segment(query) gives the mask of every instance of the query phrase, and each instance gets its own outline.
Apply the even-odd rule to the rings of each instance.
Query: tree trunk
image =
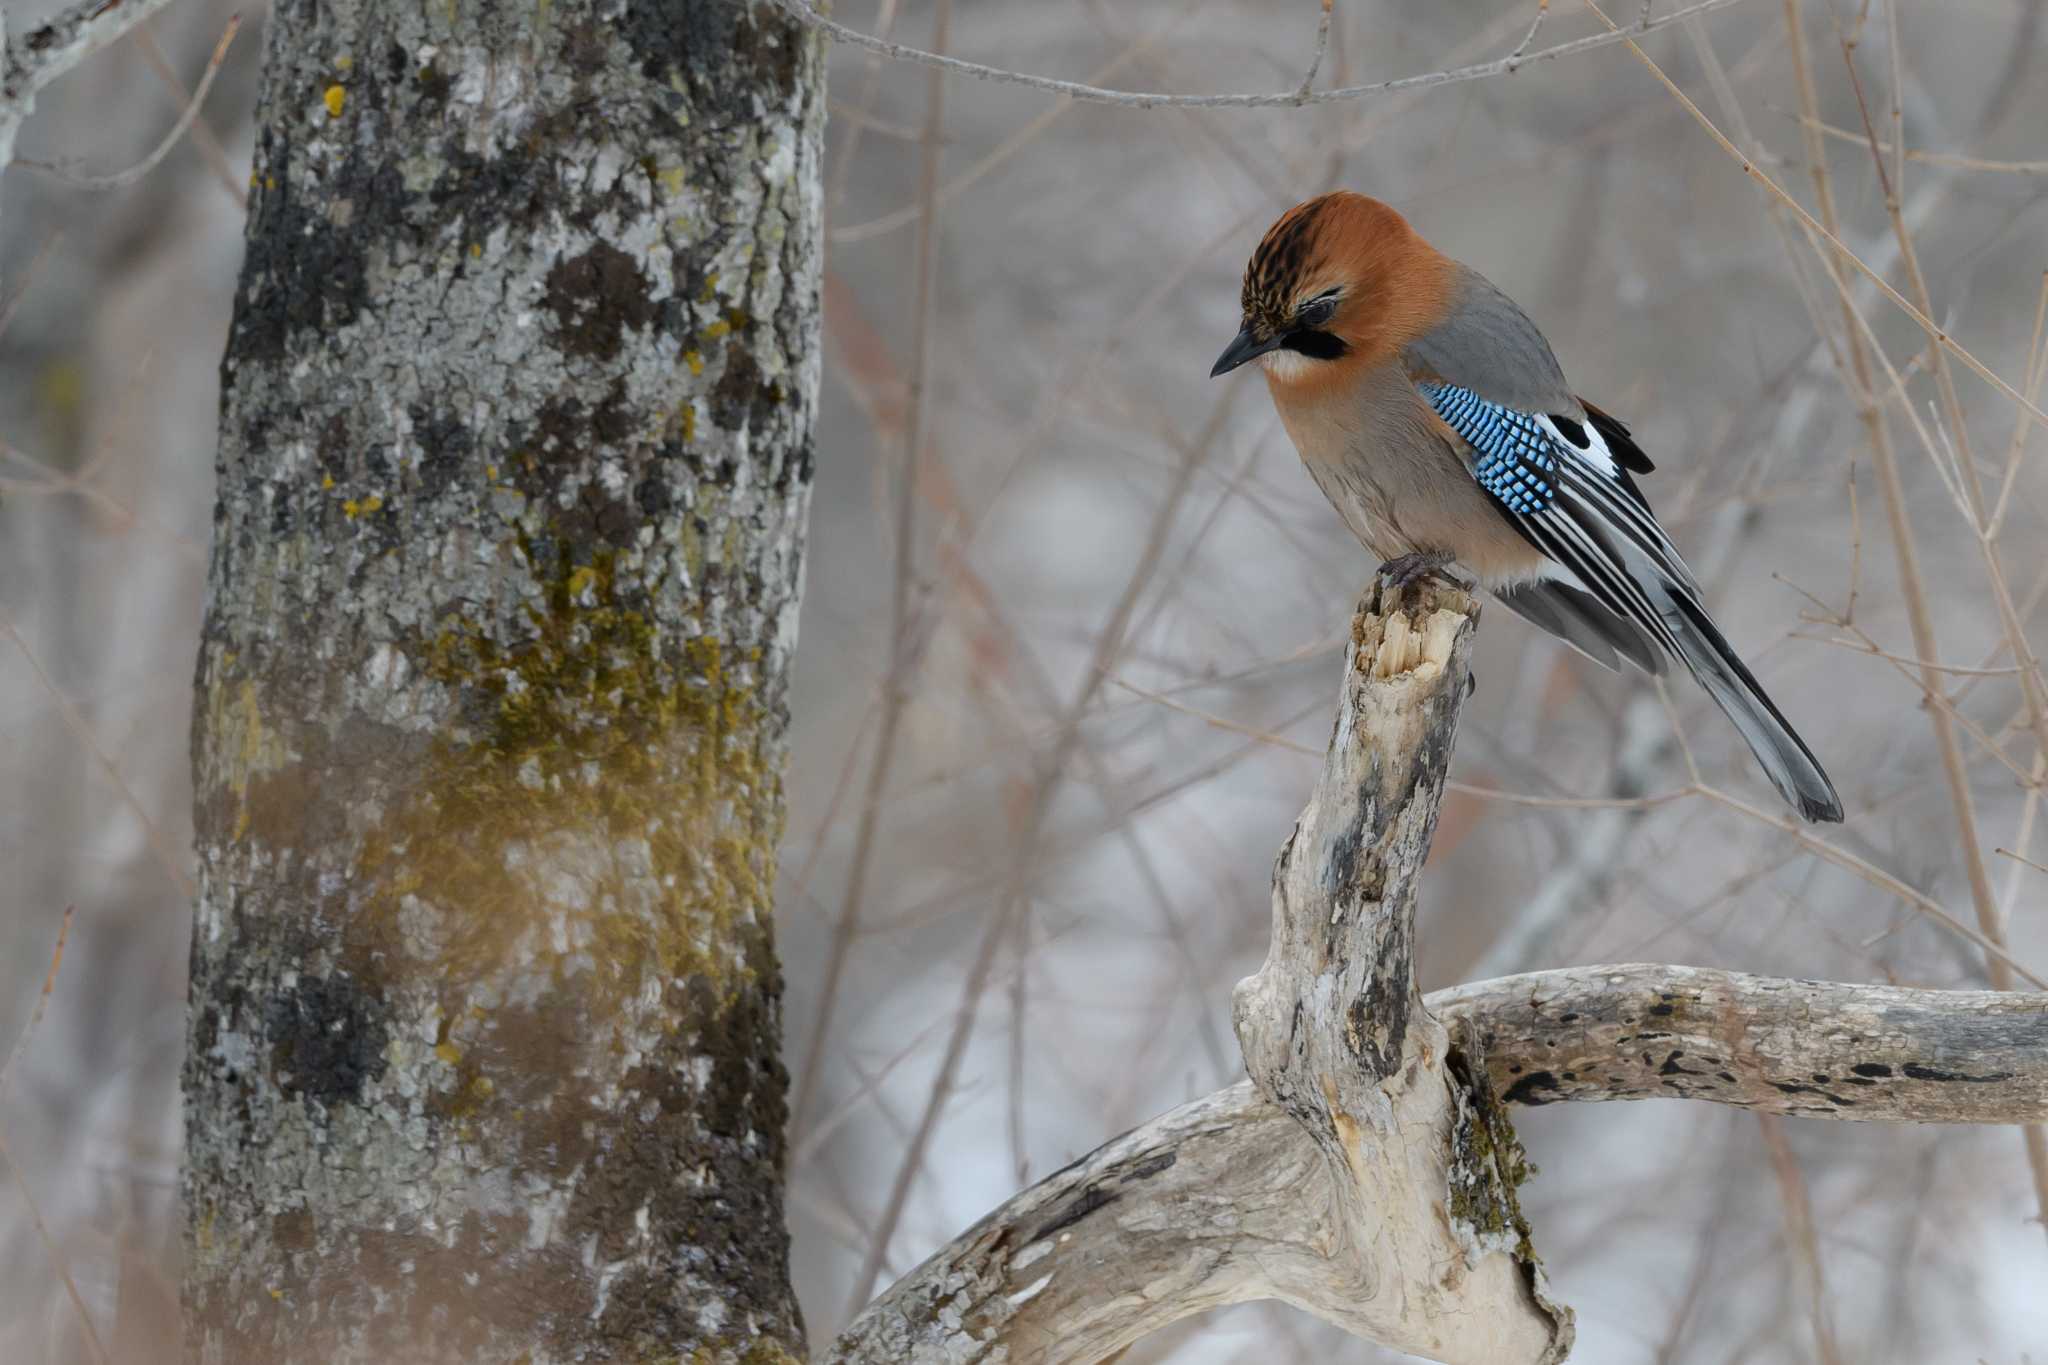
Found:
[[[522,8],[285,1],[270,20],[247,248],[227,349],[210,594],[198,666],[194,748],[200,881],[186,1070],[187,1352],[200,1361],[786,1360],[803,1354],[782,1212],[785,1092],[770,894],[784,808],[785,702],[814,448],[822,69],[817,41],[773,8],[731,0],[556,0]]]

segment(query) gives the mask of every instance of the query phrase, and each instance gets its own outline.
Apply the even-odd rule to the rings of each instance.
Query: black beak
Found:
[[[1251,323],[1247,323],[1223,352],[1212,369],[1210,378],[1217,377],[1281,346],[1283,339],[1279,334],[1263,340],[1258,337]]]

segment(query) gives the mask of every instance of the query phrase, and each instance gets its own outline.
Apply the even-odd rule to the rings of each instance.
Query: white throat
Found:
[[[1311,370],[1322,362],[1292,350],[1276,349],[1259,357],[1259,362],[1274,379],[1284,382],[1293,382],[1307,377]]]

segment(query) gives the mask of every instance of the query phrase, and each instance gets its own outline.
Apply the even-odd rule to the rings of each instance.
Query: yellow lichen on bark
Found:
[[[765,913],[775,829],[760,827],[756,813],[778,805],[779,775],[759,757],[758,707],[728,665],[725,645],[706,635],[673,645],[626,599],[608,553],[593,563],[561,567],[529,609],[526,638],[507,644],[469,623],[444,631],[427,647],[421,670],[448,690],[460,720],[452,732],[434,737],[422,780],[393,805],[366,840],[357,867],[368,884],[368,932],[384,946],[409,937],[458,976],[490,971],[513,955],[545,963],[563,980],[584,975],[606,992],[640,990],[647,971],[727,982],[746,968],[733,948],[733,921]]]

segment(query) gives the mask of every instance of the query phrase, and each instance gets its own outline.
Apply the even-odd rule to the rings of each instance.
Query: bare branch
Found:
[[[1493,1081],[1510,1104],[1661,1098],[1703,1099],[1777,1114],[1866,1121],[2004,1124],[2048,1119],[2048,993],[1938,990],[1780,979],[1685,966],[1630,964],[1527,973],[1433,992],[1426,1004],[1446,1021],[1466,1021],[1477,1031]]]
[[[1346,102],[1384,94],[1487,78],[1513,72],[1518,66],[1593,50],[1626,39],[1621,32],[1595,33],[1526,54],[1518,51],[1505,58],[1380,82],[1315,91],[1302,88],[1267,93],[1186,95],[1113,89],[1029,74],[949,57],[875,37],[825,17],[802,0],[773,0],[781,9],[839,41],[895,59],[934,67],[957,75],[1023,86],[1084,101],[1130,108],[1272,108]],[[1731,6],[1738,0],[1697,0],[1692,4],[1629,30],[1636,34],[1650,32],[1686,18]]]
[[[1093,1361],[1183,1316],[1225,1304],[1276,1296],[1294,1298],[1325,1269],[1310,1249],[1340,1195],[1308,1132],[1244,1081],[1183,1106],[1113,1141],[1001,1206],[889,1290],[831,1348],[830,1361],[976,1360],[1002,1342],[1011,1362]],[[1490,1080],[1508,1104],[1685,1097],[1747,1107],[1763,1114],[1862,1120],[2004,1124],[2048,1118],[2048,994],[1930,990],[1778,979],[1682,966],[1627,964],[1522,974],[1434,992],[1424,1001],[1437,1026],[1479,1043]]]
[[[26,158],[19,159],[21,164],[50,175],[77,188],[102,191],[120,188],[139,180],[161,162],[193,126],[241,23],[239,14],[230,17],[195,90],[186,101],[179,117],[169,131],[143,159],[124,170],[104,175],[80,174],[58,164]]]

